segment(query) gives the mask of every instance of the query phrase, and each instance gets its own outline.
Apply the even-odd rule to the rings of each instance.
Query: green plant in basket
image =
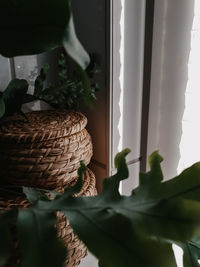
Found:
[[[75,62],[81,78],[86,102],[91,91],[90,86],[90,82],[86,73],[84,70],[88,67],[90,60],[89,56],[77,38],[74,25],[71,4],[71,0],[28,0],[2,0],[0,3],[0,33],[1,37],[0,48],[0,55],[7,57],[12,57],[22,55],[29,55],[36,54],[57,48],[58,47],[64,47],[66,52]],[[29,100],[23,100],[26,94],[29,86],[25,80],[13,80],[8,86],[4,95],[0,94],[0,118],[4,115],[9,115],[14,112],[19,111],[22,104]]]
[[[90,90],[85,90],[85,87],[83,85],[82,78],[79,71],[76,68],[71,75],[68,70],[68,66],[64,54],[61,54],[58,64],[59,68],[58,76],[58,80],[56,84],[49,86],[45,88],[44,84],[48,70],[48,66],[44,66],[41,70],[40,74],[37,78],[35,82],[35,90],[33,96],[37,99],[43,100],[50,105],[55,108],[63,108],[73,110],[77,110],[82,102],[89,107],[91,105],[92,101],[96,99],[96,93],[99,88],[97,83],[92,80],[94,75],[97,71],[95,63],[91,60],[90,65],[86,68],[86,72],[90,80]]]
[[[24,188],[24,192],[32,205],[29,209],[1,213],[0,228],[0,235],[4,238],[0,238],[0,261],[5,263],[8,258],[10,243],[10,225],[17,224],[20,249],[22,256],[21,266],[42,266],[55,266],[56,258],[64,260],[65,256],[62,243],[58,243],[54,230],[55,219],[54,215],[58,209],[65,214],[75,232],[88,248],[99,260],[99,267],[142,267],[173,267],[177,265],[171,244],[177,244],[183,251],[183,263],[185,267],[199,266],[198,260],[200,255],[200,163],[195,164],[171,180],[163,182],[163,177],[160,165],[162,158],[156,151],[149,158],[150,172],[140,174],[140,185],[128,196],[121,195],[119,191],[119,185],[121,181],[128,178],[128,169],[126,164],[125,157],[130,151],[126,149],[115,157],[116,174],[104,180],[102,193],[94,197],[73,197],[80,191],[82,184],[82,176],[86,168],[82,163],[79,172],[79,179],[74,187],[65,189],[64,194],[55,194],[53,200],[49,200],[41,191],[29,188]],[[48,260],[51,249],[56,247],[53,257],[51,254],[52,263]],[[48,242],[45,243],[47,230],[49,231]],[[56,266],[62,266],[62,260]],[[31,264],[37,261],[37,265]]]
[[[85,71],[88,76],[88,79],[90,83],[89,87],[85,88],[80,72],[77,68],[70,74],[64,54],[62,54],[58,62],[59,69],[58,76],[58,81],[53,85],[46,85],[46,80],[49,68],[47,64],[42,67],[40,73],[35,80],[34,90],[33,94],[27,94],[29,85],[27,80],[21,79],[13,79],[6,88],[4,92],[0,92],[1,101],[0,104],[0,117],[11,115],[16,112],[23,114],[21,110],[22,105],[32,101],[41,100],[47,103],[54,108],[58,108],[72,110],[77,110],[80,106],[81,102],[87,106],[91,106],[92,101],[96,100],[96,93],[99,89],[98,84],[93,81],[93,77],[98,71],[96,65],[92,59],[91,62]]]

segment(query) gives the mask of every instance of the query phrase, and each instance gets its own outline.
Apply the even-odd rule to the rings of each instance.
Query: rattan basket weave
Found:
[[[63,110],[54,110],[52,111],[43,111],[26,113],[27,119],[19,115],[12,116],[5,119],[0,122],[0,185],[13,186],[22,186],[35,187],[62,192],[64,187],[70,187],[77,181],[77,170],[80,165],[82,159],[88,166],[93,152],[91,138],[86,129],[87,119],[82,113]],[[67,267],[77,266],[82,258],[86,255],[87,249],[74,233],[64,215],[58,212],[58,223],[57,221],[58,236],[67,244],[68,252],[68,257],[65,263]],[[16,205],[20,209],[25,208],[30,205],[25,198],[20,196],[13,198],[8,196],[3,198],[0,193],[0,209],[6,210]],[[79,195],[91,196],[96,194],[94,174],[88,169],[85,175],[82,189]],[[13,241],[12,256],[7,267],[14,267],[19,265],[20,257],[19,257],[16,240]]]
[[[68,251],[68,256],[66,260],[65,266],[70,267],[79,265],[81,259],[86,256],[87,250],[83,243],[82,243],[74,233],[68,222],[65,217],[65,216],[58,212],[58,221],[56,227],[58,232],[58,236],[64,241],[67,247]],[[23,209],[29,207],[30,205],[27,199],[23,196],[14,196],[0,197],[0,210],[8,210],[15,206],[19,208],[19,209]],[[87,196],[92,196],[96,195],[95,182],[95,177],[91,170],[87,169],[86,173],[84,176],[82,189],[78,195]],[[13,245],[12,252],[12,256],[9,262],[6,267],[15,267],[19,266],[20,260],[16,240]],[[62,192],[63,188],[59,187],[56,191]],[[74,180],[73,184],[76,182]]]
[[[72,181],[76,177],[78,168],[82,159],[88,166],[93,152],[91,138],[85,127],[87,123],[86,117],[82,113],[63,110],[49,110],[47,111],[38,111],[27,113],[27,120],[20,115],[16,115],[8,118],[0,123],[0,183],[20,185],[34,187],[44,187],[47,189],[54,189],[61,186],[65,186]]]

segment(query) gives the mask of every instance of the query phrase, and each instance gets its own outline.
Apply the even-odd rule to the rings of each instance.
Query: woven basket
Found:
[[[65,266],[70,267],[79,265],[81,259],[87,255],[87,250],[83,243],[82,243],[74,233],[68,222],[65,217],[60,211],[57,215],[58,219],[56,226],[58,232],[58,236],[63,240],[67,247],[68,251],[68,255],[66,261]],[[23,209],[29,207],[30,205],[27,199],[21,196],[17,196],[13,197],[9,196],[10,197],[0,197],[0,210],[8,210],[15,206],[19,208],[19,209]],[[78,195],[87,196],[92,196],[96,195],[95,182],[95,177],[91,170],[87,169],[86,173],[84,176],[82,189]],[[15,267],[19,266],[20,260],[16,239],[14,237],[14,242],[12,250],[12,255],[6,267]],[[63,188],[57,188],[57,191],[63,191]]]
[[[86,129],[87,119],[82,113],[63,110],[54,110],[52,111],[39,111],[31,112],[26,114],[28,121],[21,116],[17,115],[10,117],[0,123],[0,183],[33,187],[52,189],[52,190],[58,187],[65,186],[72,181],[77,175],[77,170],[82,159],[88,166],[93,152],[91,138]]]

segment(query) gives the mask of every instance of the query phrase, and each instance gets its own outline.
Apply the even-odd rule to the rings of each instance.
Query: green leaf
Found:
[[[28,0],[30,1],[22,0],[1,0],[0,5],[0,33],[1,37],[0,48],[0,54],[7,57],[12,57],[20,55],[25,55],[36,54],[62,46],[64,46],[68,53],[82,68],[86,68],[89,62],[89,57],[78,40],[75,33],[72,15],[71,12],[71,5],[70,0]]]
[[[119,187],[120,181],[121,181],[128,178],[129,173],[128,168],[126,164],[125,157],[130,153],[130,149],[125,148],[122,152],[119,152],[116,156],[114,160],[115,166],[117,168],[117,172],[114,176],[104,179],[101,195],[106,196],[106,194],[109,199],[112,199],[112,195],[119,195]]]
[[[19,242],[19,246],[22,256],[21,267],[42,267],[46,266],[53,267],[63,267],[64,262],[66,258],[66,249],[62,241],[57,238],[56,230],[54,226],[56,222],[56,217],[55,213],[51,212],[44,212],[37,209],[33,207],[19,212],[17,223]]]
[[[23,193],[24,193],[31,204],[35,204],[38,200],[49,200],[49,198],[44,194],[42,192],[38,190],[33,188],[23,187]]]
[[[4,267],[6,264],[10,256],[12,245],[12,240],[13,242],[11,231],[11,226],[13,226],[15,224],[17,215],[17,210],[15,209],[12,210],[3,212],[0,213],[0,237],[1,235],[0,242],[0,267]]]
[[[83,48],[76,35],[75,30],[72,13],[69,19],[68,27],[65,32],[64,40],[63,41],[63,45],[65,49],[68,54],[81,68],[82,69],[86,69],[89,64],[90,60],[88,55]]]
[[[121,173],[125,172],[127,174],[125,175],[127,179],[128,177],[127,168],[126,164],[125,157],[131,152],[130,149],[127,148],[125,149],[121,152],[118,153],[115,157],[114,161],[115,167],[118,171],[119,172],[123,172]]]
[[[151,187],[151,183],[147,184],[148,185],[141,186],[133,190],[133,194],[137,195],[137,201],[141,201],[146,202],[146,200],[150,201],[159,201],[163,199],[172,199],[183,198],[193,200],[200,201],[200,163],[197,163],[186,169],[179,175],[168,181],[162,183],[158,183],[158,184],[154,186],[154,183]],[[152,177],[152,180],[156,178]]]
[[[92,197],[73,197],[74,192],[67,190],[64,194],[59,196],[52,202],[38,201],[37,207],[42,210],[60,210],[65,213],[71,225],[81,240],[86,244],[89,249],[99,260],[101,266],[118,267],[131,266],[150,266],[154,267],[161,266],[176,266],[176,264],[171,247],[173,243],[178,244],[182,247],[186,246],[190,240],[200,240],[200,205],[199,198],[196,194],[200,187],[200,171],[199,164],[196,164],[186,170],[172,181],[162,182],[162,172],[160,168],[161,157],[156,151],[150,158],[150,164],[151,170],[144,179],[142,184],[129,196],[121,196],[119,192],[119,186],[120,182],[128,177],[128,169],[125,161],[125,157],[130,150],[124,150],[115,157],[115,164],[117,168],[117,173],[113,176],[104,180],[102,192],[98,196]],[[193,257],[196,257],[192,250]]]
[[[163,176],[162,171],[160,165],[160,164],[163,160],[163,158],[159,155],[158,151],[154,151],[149,157],[149,163],[151,171],[146,173],[140,173],[140,185],[148,184],[151,185],[154,183],[158,183],[162,181],[163,180]]]
[[[96,98],[95,94],[98,88],[97,88],[96,84],[90,83],[92,82],[87,75],[88,68],[85,72],[77,63],[76,67],[72,73],[68,73],[67,68],[67,61],[65,55],[62,53],[58,62],[59,69],[58,74],[58,78],[59,78],[57,83],[52,85],[45,84],[45,81],[48,69],[48,66],[45,66],[41,69],[40,74],[35,81],[35,86],[34,95],[31,97],[27,94],[24,99],[24,101],[29,102],[35,100],[40,100],[44,101],[50,105],[54,108],[57,108],[73,110],[77,110],[83,101],[87,106],[91,106],[92,101]],[[89,69],[90,73],[95,72],[89,64]]]
[[[49,69],[49,66],[50,65],[46,64],[41,68],[40,73],[37,77],[35,81],[34,95],[37,96],[39,96],[42,92],[44,85],[44,83],[46,79],[47,74]]]
[[[200,259],[200,247],[196,244],[193,242],[189,242],[186,244],[181,246],[184,252],[183,257],[183,263],[184,267],[199,267],[198,259]]]
[[[182,242],[184,243],[192,239],[196,236],[200,236],[200,227],[199,229],[200,221],[200,216],[198,215],[200,208],[200,203],[185,199],[167,200],[163,200],[159,202],[155,201],[153,204],[150,200],[149,203],[141,203],[137,207],[137,201],[135,204],[134,211],[128,215],[134,220],[134,224],[139,226],[142,231],[148,235],[156,236],[166,240],[172,243]]]
[[[150,173],[140,186],[129,196],[120,196],[119,187],[120,182],[128,177],[128,169],[124,158],[130,151],[126,149],[117,155],[115,159],[115,164],[118,172],[113,176],[104,180],[103,191],[96,197],[74,197],[80,190],[82,183],[82,176],[86,167],[81,163],[78,182],[74,187],[65,190],[64,195],[57,195],[53,201],[48,200],[35,191],[24,190],[28,197],[36,205],[26,210],[20,211],[18,218],[19,242],[23,257],[21,266],[62,266],[64,259],[64,249],[61,243],[57,240],[54,225],[56,220],[55,211],[59,210],[64,212],[74,230],[89,249],[99,260],[99,267],[130,267],[135,266],[148,267],[175,267],[176,263],[172,249],[173,242],[178,245],[184,250],[184,267],[199,266],[198,261],[200,257],[200,203],[199,199],[200,177],[200,163],[195,164],[170,181],[162,182],[162,172],[160,168],[161,157],[156,151],[150,158]],[[0,233],[4,230],[7,224],[0,220]],[[0,259],[7,259],[7,250],[3,253]]]
[[[170,245],[158,240],[155,241],[145,237],[140,231],[135,231],[132,226],[131,220],[120,214],[112,210],[107,210],[99,212],[87,211],[83,209],[78,212],[68,211],[66,213],[71,225],[81,240],[83,240],[89,249],[100,261],[100,266],[119,267],[128,266],[126,267],[138,266],[167,267],[171,266],[175,267],[176,266],[173,252]]]
[[[80,67],[77,65],[77,69],[80,74],[83,90],[83,100],[85,105],[89,107],[91,107],[91,101],[90,97],[91,91],[91,86],[89,78],[86,71],[85,71]]]
[[[22,79],[13,79],[9,84],[3,93],[3,100],[5,104],[5,115],[11,115],[16,112],[18,112],[21,110],[21,106],[24,102],[24,99],[28,90],[28,84],[26,80]]]
[[[0,97],[0,118],[2,118],[4,116],[5,112],[5,105],[4,101],[2,97]]]

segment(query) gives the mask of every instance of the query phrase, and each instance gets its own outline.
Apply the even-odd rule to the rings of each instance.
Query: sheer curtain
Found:
[[[199,58],[198,50],[199,44],[199,33],[197,33],[199,22],[199,0],[155,0],[154,27],[153,40],[152,63],[150,101],[148,137],[148,155],[157,148],[165,159],[163,163],[164,174],[166,179],[171,178],[189,164],[200,159],[198,154],[199,146],[192,145],[192,140],[195,140],[195,144],[197,145],[199,139],[194,128],[191,123],[193,121],[198,122],[198,104],[194,101],[197,96],[198,90],[198,81],[197,76],[198,68],[196,63]],[[198,156],[193,157],[194,154]]]
[[[163,168],[165,179],[170,179],[185,168],[200,160],[200,116],[200,107],[199,103],[200,95],[200,90],[199,86],[200,82],[199,68],[200,56],[200,0],[155,0],[153,41],[152,58],[151,81],[149,109],[148,134],[148,141],[147,150],[149,154],[157,148],[164,157]],[[182,267],[182,250],[173,245],[175,252],[178,267]]]

